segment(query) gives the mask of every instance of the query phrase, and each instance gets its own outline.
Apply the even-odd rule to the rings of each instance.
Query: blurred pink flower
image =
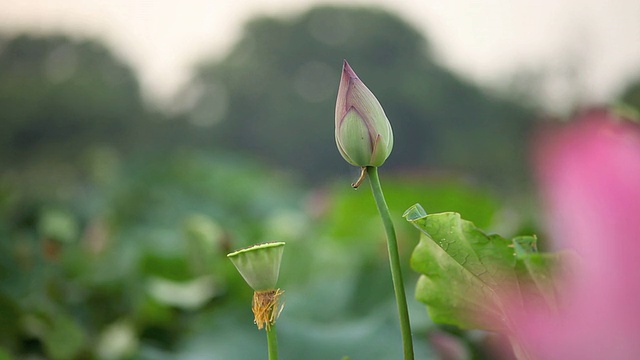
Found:
[[[618,118],[606,110],[594,110],[580,116],[572,122],[560,128],[548,129],[537,139],[534,160],[539,177],[552,244],[555,250],[569,248],[576,252],[581,258],[571,272],[562,279],[561,305],[557,313],[535,309],[516,316],[516,337],[534,359],[582,359],[640,359],[640,124]]]

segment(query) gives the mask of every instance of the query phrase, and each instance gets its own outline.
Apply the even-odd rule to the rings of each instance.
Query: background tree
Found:
[[[621,97],[620,96],[620,101],[634,108],[638,111],[640,111],[640,78],[634,82],[630,83],[624,90]]]
[[[493,96],[450,72],[435,61],[436,56],[426,40],[419,32],[396,16],[379,9],[320,7],[291,18],[260,17],[249,22],[242,37],[228,55],[219,61],[207,61],[201,65],[185,93],[191,96],[197,94],[189,115],[194,123],[210,126],[209,135],[217,147],[253,154],[275,164],[300,171],[308,177],[318,180],[345,170],[333,145],[333,112],[342,59],[346,58],[362,78],[378,96],[394,128],[396,141],[394,150],[386,166],[398,168],[411,166],[444,167],[484,175],[500,172],[500,178],[507,172],[513,175],[523,171],[524,139],[534,117],[533,112],[510,101]]]
[[[102,44],[88,40],[75,40],[62,36],[48,36],[44,37],[21,35],[5,42],[0,53],[0,104],[3,130],[0,134],[0,156],[5,164],[18,164],[42,158],[60,158],[72,160],[90,145],[96,143],[124,148],[135,142],[135,130],[144,116],[144,110],[136,77],[132,70],[108,51]]]

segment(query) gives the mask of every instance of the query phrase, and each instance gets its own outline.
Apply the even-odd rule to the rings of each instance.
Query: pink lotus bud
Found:
[[[343,66],[342,74],[337,97],[335,115],[335,134],[337,146],[344,159],[352,165],[363,167],[370,166],[377,167],[382,165],[391,152],[393,145],[393,135],[391,127],[382,107],[374,95],[363,83],[345,60]]]

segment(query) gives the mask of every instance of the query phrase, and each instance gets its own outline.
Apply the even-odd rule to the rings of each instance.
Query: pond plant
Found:
[[[549,243],[556,252],[539,252],[536,235],[518,236],[510,239],[494,234],[488,234],[454,212],[428,214],[418,203],[405,212],[404,217],[420,231],[422,236],[411,257],[411,267],[420,274],[416,289],[416,298],[425,304],[433,321],[466,329],[481,329],[503,334],[508,338],[516,359],[573,359],[628,358],[640,355],[640,326],[635,305],[640,298],[640,268],[633,258],[637,247],[638,222],[632,218],[640,211],[640,125],[624,113],[605,109],[592,109],[581,114],[567,125],[548,128],[536,139],[535,164],[549,216],[544,218],[548,222]],[[388,157],[393,146],[392,129],[381,105],[344,60],[335,113],[335,136],[339,152],[348,163],[361,167],[361,176],[352,186],[356,189],[368,174],[375,200],[385,228],[392,275],[400,319],[405,359],[413,359],[411,333],[394,229],[380,184],[377,169]],[[598,345],[603,336],[607,338],[607,346]]]
[[[360,79],[345,59],[343,66],[337,98],[335,113],[335,138],[339,152],[348,163],[361,168],[360,177],[351,186],[357,190],[368,174],[373,195],[385,229],[392,279],[399,315],[403,347],[404,359],[414,359],[412,336],[403,279],[401,269],[395,230],[380,182],[377,168],[383,164],[390,154],[393,147],[393,134],[391,125],[379,101]]]
[[[596,109],[581,114],[572,122],[547,129],[535,141],[534,163],[541,189],[550,239],[546,242],[555,252],[538,252],[537,235],[526,235],[509,238],[487,233],[455,212],[427,213],[420,204],[412,205],[402,216],[420,232],[420,240],[410,258],[411,268],[420,274],[416,287],[416,299],[424,303],[434,323],[451,325],[464,329],[478,329],[501,334],[512,344],[509,351],[519,360],[548,359],[630,359],[640,355],[640,324],[636,306],[640,298],[640,269],[637,262],[639,225],[635,218],[640,211],[640,125],[609,109]],[[381,186],[378,171],[391,153],[394,141],[392,127],[380,103],[359,78],[348,63],[344,60],[335,109],[335,139],[339,152],[348,163],[360,168],[360,176],[351,186],[356,189],[368,178],[386,236],[389,260],[398,313],[405,360],[414,359],[413,344],[395,229]],[[258,329],[266,328],[270,360],[277,359],[275,322],[283,306],[278,302],[282,292],[276,285],[284,242],[259,244],[227,255],[250,286],[254,289],[253,310]]]
[[[541,188],[550,245],[557,252],[549,253],[537,251],[536,236],[519,236],[512,239],[487,234],[455,212],[427,214],[418,203],[406,211],[405,218],[421,232],[421,239],[411,257],[411,267],[422,275],[417,282],[416,297],[427,305],[430,316],[435,322],[454,325],[467,329],[483,329],[507,335],[516,359],[627,359],[637,357],[640,352],[640,323],[636,305],[640,297],[640,268],[637,261],[639,225],[635,218],[640,210],[640,125],[609,110],[595,109],[583,113],[567,124],[551,126],[535,140],[534,162]]]
[[[265,329],[267,335],[268,353],[268,360],[278,360],[278,350],[276,330],[276,321],[284,306],[280,302],[280,297],[283,293],[282,289],[276,288],[285,242],[272,242],[259,244],[232,252],[227,255],[242,276],[254,291],[252,303],[252,311],[254,315],[254,322],[259,329]]]

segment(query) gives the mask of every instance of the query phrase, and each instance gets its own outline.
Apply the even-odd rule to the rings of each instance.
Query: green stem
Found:
[[[266,327],[267,340],[268,350],[268,360],[278,360],[278,349],[276,331],[276,327],[275,322],[268,327]]]
[[[387,244],[394,290],[398,309],[403,344],[404,360],[414,360],[413,347],[409,316],[401,269],[397,241],[393,223],[383,193],[378,176],[377,167],[367,167],[367,173],[368,173],[373,194],[384,226],[387,238]]]

